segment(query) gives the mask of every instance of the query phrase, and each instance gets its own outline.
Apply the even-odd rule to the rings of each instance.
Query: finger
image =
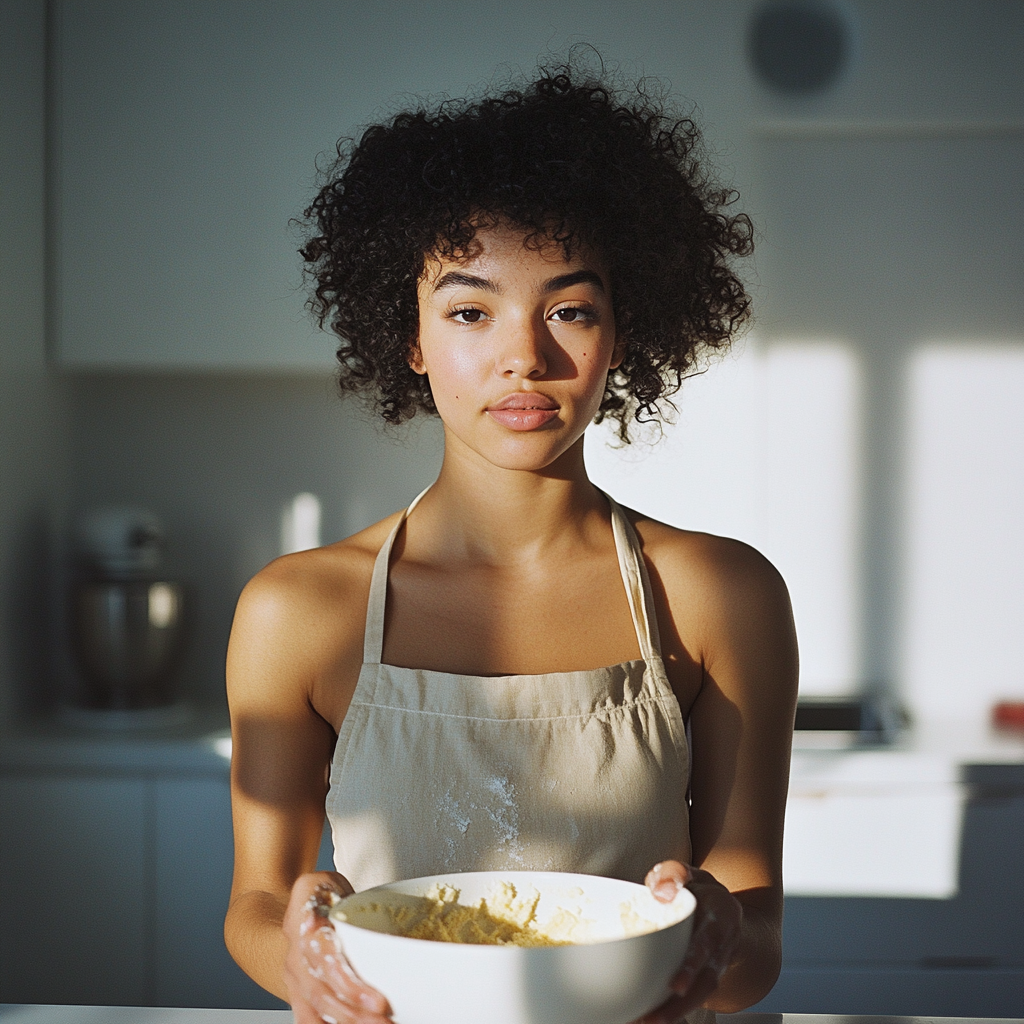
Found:
[[[295,1024],[324,1024],[322,1017],[304,1000],[298,1000],[296,999],[291,1001],[291,1007]]]
[[[390,1021],[390,1016],[350,1002],[340,993],[324,982],[307,977],[301,988],[301,995],[290,999],[297,1024],[318,1024],[322,1022],[329,1024],[382,1024],[386,1021]]]
[[[338,999],[336,995],[324,986],[320,986],[317,990],[311,992],[308,1002],[309,1007],[313,1010],[316,1020],[325,1024],[354,1024],[362,1014],[359,1009]]]
[[[699,973],[685,993],[678,994],[674,998],[678,1000],[673,1009],[676,1016],[670,1019],[675,1023],[682,1020],[684,1016],[692,1010],[704,1004],[719,985],[719,975],[714,968],[708,967]]]
[[[292,1008],[295,1024],[391,1024],[391,1019],[343,1005],[336,1008],[326,1004],[306,1004],[302,1015],[300,1016],[298,1004],[293,1004]]]
[[[314,1012],[316,1021],[326,1024],[380,1024],[391,1019],[362,1007],[355,1007],[341,1001],[333,994],[326,990],[316,995],[309,1003]]]
[[[357,1024],[363,1024],[361,1017],[365,1020],[365,1015],[355,1007],[348,1005],[341,1000],[326,986],[318,982],[308,982],[302,986],[302,996],[291,995],[290,1000],[296,1024]],[[382,1018],[376,1016],[372,1018],[374,1024],[380,1024]]]
[[[670,902],[676,898],[679,893],[691,879],[692,873],[686,866],[677,861],[665,861],[657,864],[649,871],[645,879],[645,883],[659,902]]]
[[[357,974],[343,953],[339,937],[331,926],[322,926],[306,938],[307,949],[303,952],[307,970],[311,977],[325,984],[340,994],[343,1000],[353,1008],[358,1008],[382,1016],[390,1014],[390,1007],[385,997],[365,983]]]

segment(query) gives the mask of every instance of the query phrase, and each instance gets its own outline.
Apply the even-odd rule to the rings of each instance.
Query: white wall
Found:
[[[937,718],[961,720],[1001,699],[1024,699],[1024,346],[949,339],[918,347],[909,367],[905,547],[905,589],[901,627],[902,672],[909,701]]]

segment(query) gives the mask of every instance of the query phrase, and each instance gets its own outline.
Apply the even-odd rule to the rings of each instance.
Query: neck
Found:
[[[508,566],[542,558],[556,546],[607,539],[608,503],[599,490],[589,481],[583,461],[583,437],[550,466],[534,471],[498,468],[482,459],[452,454],[452,446],[448,446],[438,479],[424,500],[423,526],[431,525],[430,534],[438,539],[446,555]]]

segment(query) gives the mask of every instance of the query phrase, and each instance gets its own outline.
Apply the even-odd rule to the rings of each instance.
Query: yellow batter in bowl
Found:
[[[551,946],[568,944],[568,939],[555,937],[536,926],[536,911],[540,898],[539,892],[533,890],[520,895],[512,882],[498,882],[488,894],[471,903],[459,902],[461,892],[457,887],[440,883],[432,885],[423,897],[408,897],[401,905],[375,904],[372,909],[389,917],[394,928],[392,934],[435,941],[487,945],[509,945],[527,947]]]

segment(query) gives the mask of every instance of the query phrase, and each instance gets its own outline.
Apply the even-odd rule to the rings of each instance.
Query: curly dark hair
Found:
[[[593,75],[582,74],[569,62],[542,69],[533,83],[475,99],[445,100],[434,108],[407,111],[366,129],[359,140],[342,139],[316,197],[305,211],[303,255],[311,285],[310,309],[339,336],[339,388],[371,396],[385,420],[396,424],[423,409],[436,413],[427,379],[413,372],[406,361],[418,330],[417,284],[429,256],[466,257],[478,226],[502,222],[521,227],[538,246],[552,240],[562,245],[567,257],[583,245],[599,254],[610,275],[617,336],[626,341],[624,361],[609,376],[598,418],[615,417],[622,442],[629,442],[629,423],[657,417],[660,403],[677,390],[703,350],[725,347],[749,316],[750,299],[732,268],[732,258],[752,252],[752,225],[747,215],[726,212],[737,196],[711,179],[694,119],[674,113],[642,83],[619,91]]]

